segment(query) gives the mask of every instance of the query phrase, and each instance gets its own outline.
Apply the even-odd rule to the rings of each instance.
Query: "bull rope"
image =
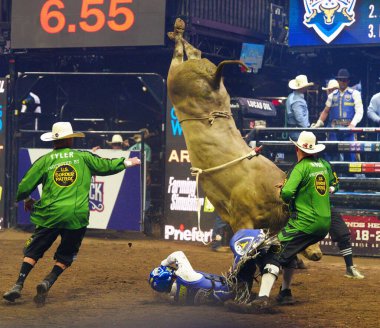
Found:
[[[226,118],[228,119],[232,117],[231,113],[230,113],[226,111],[213,111],[207,116],[200,117],[196,118],[186,118],[178,122],[180,123],[180,124],[185,121],[196,120],[203,120],[207,119],[208,120],[210,125],[212,125],[214,122],[216,118]]]
[[[262,146],[257,147],[249,153],[231,161],[221,165],[211,168],[207,169],[203,169],[192,167],[190,169],[191,175],[196,177],[196,195],[197,211],[198,231],[202,231],[200,227],[200,221],[201,205],[199,201],[199,176],[204,173],[207,173],[222,169],[235,163],[245,159],[251,159],[256,156],[258,156]],[[180,125],[183,122],[193,120],[203,120],[207,119],[210,125],[212,125],[216,118],[225,118],[229,119],[232,118],[232,114],[227,111],[212,111],[208,116],[188,118],[183,119],[179,121]],[[210,243],[205,242],[203,237],[202,243],[207,246],[213,241],[208,242]]]
[[[196,177],[196,199],[197,205],[198,227],[198,231],[202,231],[200,227],[200,223],[201,205],[199,201],[199,176],[204,173],[209,173],[227,167],[236,163],[242,160],[247,159],[249,160],[256,156],[258,156],[260,151],[262,147],[260,146],[261,147],[257,147],[253,150],[247,154],[240,157],[231,161],[215,167],[206,169],[202,169],[194,167],[190,167],[191,175]],[[205,246],[209,245],[212,241],[208,243],[204,241],[203,237],[202,242]]]

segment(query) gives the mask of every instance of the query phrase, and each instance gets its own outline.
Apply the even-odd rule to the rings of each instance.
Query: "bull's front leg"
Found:
[[[170,68],[171,69],[183,63],[184,59],[184,49],[182,41],[185,28],[185,22],[179,18],[177,18],[174,25],[174,31],[172,32],[168,32],[167,34],[169,38],[170,39],[175,41],[175,46],[171,63]]]
[[[183,36],[185,29],[185,23],[181,18],[177,18],[174,25],[174,31],[167,34],[170,39],[176,41],[174,54],[173,59],[178,58],[175,60],[175,64],[182,63],[183,61],[184,51],[188,59],[201,59],[201,51],[194,47],[183,38]],[[179,41],[181,41],[182,45],[179,44]]]
[[[188,42],[184,39],[183,40],[183,44],[185,49],[185,53],[186,53],[188,59],[201,59],[201,51],[196,48],[193,46]]]
[[[170,69],[179,65],[184,61],[184,49],[182,41],[185,28],[185,23],[182,19],[177,18],[174,25],[174,31],[172,32],[168,32],[167,34],[169,38],[170,39],[175,41],[175,46],[171,63],[170,68]]]

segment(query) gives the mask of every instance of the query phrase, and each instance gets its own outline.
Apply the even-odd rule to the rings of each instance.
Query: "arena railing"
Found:
[[[294,150],[294,145],[289,139],[289,134],[306,130],[316,134],[318,143],[326,145],[326,150],[319,156],[353,153],[361,155],[360,161],[344,161],[334,160],[330,162],[334,170],[338,173],[340,184],[340,192],[331,195],[332,212],[341,215],[351,229],[353,245],[358,245],[355,254],[369,256],[380,256],[376,246],[380,244],[380,142],[376,141],[380,128],[286,128],[270,127],[250,130],[245,136],[246,142],[252,146],[263,146],[263,155],[274,161],[276,165],[285,171],[289,171],[296,162],[296,156]],[[340,134],[348,132],[358,134],[362,137],[375,139],[376,140],[349,141],[333,141],[323,140],[328,132]],[[335,254],[331,240],[325,243],[329,245],[326,253]],[[367,156],[371,160],[366,160]]]
[[[7,149],[13,149],[7,152],[6,183],[7,188],[6,199],[5,220],[8,227],[12,226],[15,217],[14,213],[17,207],[13,202],[13,196],[16,191],[15,182],[18,178],[14,179],[17,174],[14,169],[17,168],[18,146],[18,140],[20,136],[19,125],[19,109],[21,106],[21,102],[36,83],[44,77],[51,77],[55,78],[64,76],[76,78],[85,77],[116,77],[135,78],[144,85],[157,103],[161,109],[163,121],[162,120],[163,127],[165,122],[167,102],[166,81],[160,74],[152,72],[45,72],[17,72],[15,65],[11,67],[9,89],[9,109],[12,114],[8,124],[8,133],[11,137]],[[59,113],[55,113],[54,121],[62,120],[63,116],[63,111],[66,105],[63,105]],[[28,87],[20,88],[20,81],[26,81],[25,77],[30,77],[32,80],[27,83]],[[148,81],[151,77],[161,82],[160,87],[156,87]],[[165,154],[165,134],[163,133],[163,141],[161,144],[161,152]],[[165,164],[163,161],[162,170],[165,171]],[[164,189],[164,185],[162,182],[162,192]],[[45,114],[41,114],[42,118]],[[89,131],[84,132],[89,133]]]

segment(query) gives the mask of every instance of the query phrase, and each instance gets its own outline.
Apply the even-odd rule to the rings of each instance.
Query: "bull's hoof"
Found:
[[[167,35],[169,39],[174,41],[175,39],[175,33],[173,32],[168,32]]]
[[[186,24],[185,23],[182,19],[178,18],[177,18],[174,25],[174,32],[180,34],[184,32]]]
[[[182,38],[185,28],[185,23],[182,19],[178,18],[177,18],[174,25],[174,31],[172,32],[168,32],[167,35],[169,39],[173,41],[177,38]]]

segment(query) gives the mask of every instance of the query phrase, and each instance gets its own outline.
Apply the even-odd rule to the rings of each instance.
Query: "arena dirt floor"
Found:
[[[275,313],[258,315],[232,313],[222,306],[211,307],[177,306],[171,305],[157,299],[147,283],[147,277],[152,268],[159,265],[161,260],[174,251],[183,250],[197,270],[215,273],[225,272],[231,263],[231,253],[213,253],[205,246],[159,240],[146,237],[139,233],[111,233],[107,235],[90,233],[85,239],[77,260],[72,267],[62,275],[50,292],[46,305],[42,308],[36,308],[32,300],[35,292],[35,286],[50,270],[53,264],[52,257],[55,246],[45,256],[31,273],[25,286],[22,298],[13,304],[0,301],[0,327],[163,327],[180,328],[191,327],[354,327],[380,327],[379,305],[380,301],[379,279],[380,275],[380,259],[355,258],[356,264],[366,276],[365,280],[355,281],[343,277],[344,271],[343,260],[339,257],[326,256],[319,262],[307,262],[308,270],[298,270],[293,288],[293,293],[298,301],[294,306],[275,307]],[[30,234],[13,230],[0,231],[0,288],[1,294],[14,283],[19,269],[23,244]],[[276,296],[279,286],[277,281],[272,294]]]

